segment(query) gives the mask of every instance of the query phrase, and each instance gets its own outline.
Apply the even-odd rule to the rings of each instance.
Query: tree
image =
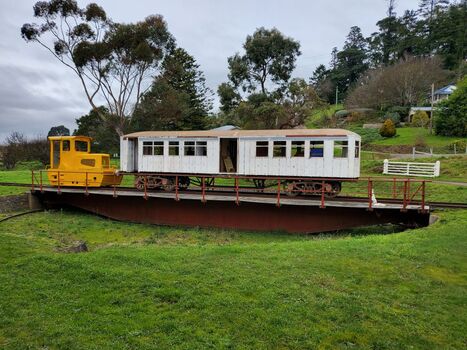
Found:
[[[120,140],[118,135],[113,130],[111,126],[113,123],[112,119],[116,116],[110,116],[107,108],[103,106],[99,106],[97,109],[93,109],[87,114],[76,119],[77,129],[74,130],[73,135],[88,136],[92,138],[92,148],[94,152],[110,153],[112,154],[119,153],[119,148]],[[103,115],[107,116],[102,120]]]
[[[235,89],[235,88],[228,83],[223,83],[219,85],[217,92],[220,99],[220,104],[221,104],[220,108],[223,113],[228,113],[234,109],[239,105],[241,101],[241,97],[239,93]]]
[[[439,57],[425,58],[408,57],[391,66],[371,69],[364,73],[354,89],[350,91],[345,101],[346,107],[351,108],[365,107],[367,108],[384,109],[390,106],[412,106],[426,101],[430,87],[432,83],[439,84],[444,83],[449,79],[449,74],[441,68],[442,64]]]
[[[243,47],[245,51],[245,55],[236,54],[228,58],[229,74],[229,79],[235,88],[241,87],[244,91],[253,92],[259,89],[264,94],[268,93],[267,85],[274,86],[277,93],[283,90],[290,78],[295,65],[296,58],[300,55],[300,44],[291,38],[284,36],[281,32],[274,28],[270,30],[261,27],[254,32],[253,35],[247,37]]]
[[[59,125],[61,126],[55,126],[50,129],[47,135],[47,137],[54,136],[69,136],[70,134],[70,130],[63,125]]]
[[[323,100],[321,100],[316,91],[312,86],[307,84],[304,79],[296,78],[291,80],[288,86],[283,103],[282,104],[286,111],[285,118],[276,121],[276,128],[282,129],[287,128],[293,128],[303,126],[305,120],[313,110],[322,107],[326,104]]]
[[[2,155],[3,166],[7,169],[12,169],[20,162],[26,161],[31,162],[39,162],[45,165],[49,160],[49,145],[47,139],[42,137],[38,137],[29,141],[23,134],[17,132],[13,132],[6,138],[6,144],[3,148]]]
[[[429,122],[429,118],[427,113],[424,111],[419,111],[421,110],[417,111],[416,111],[412,117],[412,121],[411,124],[415,127],[425,127],[427,126]]]
[[[161,66],[161,74],[154,79],[150,90],[144,94],[140,106],[135,110],[133,127],[137,130],[148,129],[158,129],[171,130],[176,129],[193,130],[200,130],[206,128],[208,114],[211,107],[211,90],[205,86],[205,78],[194,58],[181,48],[177,48],[167,55]]]
[[[436,135],[467,137],[467,75],[457,84],[457,88],[448,99],[437,104],[434,120]]]
[[[174,47],[174,40],[168,31],[166,22],[158,15],[147,17],[144,21],[133,24],[122,24],[111,22],[103,8],[93,3],[81,9],[75,0],[38,1],[34,6],[34,16],[42,21],[41,25],[33,23],[25,23],[21,29],[21,35],[28,42],[34,42],[39,44],[50,52],[56,59],[74,72],[80,81],[90,105],[98,112],[96,101],[104,99],[110,114],[101,115],[101,119],[111,115],[116,116],[114,127],[118,134],[122,135],[132,110],[138,105],[141,93],[146,89],[148,76],[153,75],[166,52]]]
[[[351,28],[351,29],[348,35],[342,51],[337,52],[337,67],[330,72],[330,77],[333,82],[338,88],[341,94],[345,94],[350,86],[357,81],[361,74],[367,70],[368,66],[367,53],[367,42],[363,36],[359,27],[355,26]]]

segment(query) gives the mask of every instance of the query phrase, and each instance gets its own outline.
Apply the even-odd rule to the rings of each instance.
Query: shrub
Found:
[[[17,162],[14,169],[17,170],[40,170],[44,168],[44,164],[41,162],[36,160],[34,161],[21,161]]]
[[[386,119],[383,124],[379,132],[382,137],[391,138],[389,137],[394,137],[396,134],[396,128],[394,122],[390,119]]]
[[[25,161],[38,161],[43,164],[47,164],[49,157],[49,146],[46,138],[39,138],[31,140],[27,140],[23,135],[17,132],[13,132],[7,139],[7,143],[3,149],[3,166],[7,169],[11,169],[15,167],[18,162]]]
[[[334,115],[336,117],[340,118],[344,118],[348,116],[350,112],[349,111],[344,109],[345,110],[340,110],[335,112]]]
[[[434,121],[436,134],[447,136],[456,136],[463,137],[467,136],[467,75],[457,84],[457,88],[447,100],[440,102],[437,106],[437,110]]]
[[[467,146],[467,141],[465,140],[456,140],[449,145],[449,149],[454,150],[454,148],[460,153],[465,151]]]
[[[383,120],[391,119],[395,126],[401,125],[400,124],[401,118],[399,114],[400,113],[394,112],[389,112],[384,115]]]
[[[416,111],[414,115],[412,117],[412,123],[411,121],[412,126],[417,127],[427,127],[429,122],[429,118],[427,113],[424,111],[419,111]]]
[[[388,107],[388,112],[393,112],[397,113],[402,117],[407,117],[409,113],[410,107],[402,106],[393,106],[389,108]]]

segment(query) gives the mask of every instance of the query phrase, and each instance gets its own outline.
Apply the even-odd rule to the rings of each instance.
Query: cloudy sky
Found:
[[[276,28],[300,42],[302,54],[298,60],[294,76],[309,77],[317,65],[329,63],[331,47],[341,47],[351,26],[358,25],[366,36],[375,31],[376,21],[384,16],[387,6],[385,0],[334,0],[330,1],[316,0],[233,0],[135,0],[129,1],[95,0],[115,22],[135,22],[151,14],[162,14],[168,23],[170,32],[176,37],[178,44],[195,57],[205,74],[208,85],[215,91],[218,85],[227,79],[227,57],[240,50],[246,36],[254,32],[257,27]],[[63,124],[72,131],[75,127],[74,119],[87,113],[90,108],[75,75],[36,44],[24,42],[20,36],[20,27],[27,22],[33,22],[32,7],[36,0],[0,0],[0,30],[2,37],[0,44],[0,143],[11,131],[19,131],[28,136],[46,135],[51,126]],[[419,0],[398,0],[396,11],[401,14],[405,9],[416,9]],[[83,8],[89,1],[79,1]]]

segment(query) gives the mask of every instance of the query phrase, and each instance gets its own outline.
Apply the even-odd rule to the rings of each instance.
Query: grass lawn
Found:
[[[313,112],[305,121],[305,126],[308,128],[316,128],[319,123],[319,122],[324,115],[328,115],[331,116],[337,111],[343,109],[343,105],[341,104],[337,104],[339,105],[330,105],[326,108],[320,109]]]
[[[380,145],[392,146],[397,145],[415,145],[420,138],[423,139],[427,146],[432,147],[442,147],[447,146],[453,142],[458,140],[462,140],[464,138],[456,137],[451,137],[434,135],[430,135],[428,129],[422,128],[418,128],[407,127],[403,128],[397,128],[397,134],[395,137],[376,140],[372,142],[373,144]]]
[[[466,211],[440,212],[441,219],[431,227],[387,235],[299,236],[169,228],[119,223],[88,215],[69,212],[39,213],[16,218],[0,224],[0,349],[32,348],[63,349],[165,349],[238,348],[403,349],[460,349],[466,345],[467,261]],[[57,253],[54,249],[76,239],[85,239],[91,252],[78,254]]]

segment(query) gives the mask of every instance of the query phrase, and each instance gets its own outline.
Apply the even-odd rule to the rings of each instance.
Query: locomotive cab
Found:
[[[47,171],[49,181],[52,186],[62,186],[95,187],[119,185],[123,176],[116,175],[116,169],[110,166],[110,156],[107,154],[91,153],[91,138],[84,136],[56,136],[48,138],[50,143],[50,165]]]

